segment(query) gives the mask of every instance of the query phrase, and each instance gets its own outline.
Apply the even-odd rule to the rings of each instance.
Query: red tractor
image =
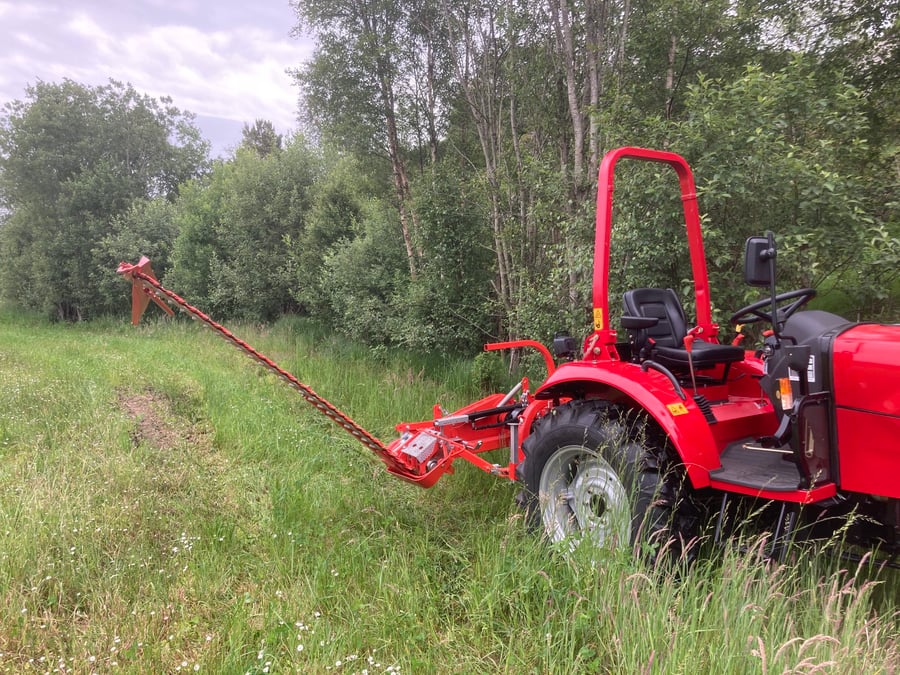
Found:
[[[145,262],[118,270],[135,281],[135,321],[150,298],[163,305],[157,290],[279,374],[314,404],[376,453],[394,476],[429,488],[461,458],[494,475],[521,482],[528,516],[555,542],[637,546],[647,550],[680,549],[696,535],[702,505],[715,504],[718,510],[716,537],[726,528],[731,504],[753,500],[774,506],[772,552],[778,554],[802,521],[821,528],[838,519],[823,516],[857,514],[854,536],[893,555],[900,550],[900,326],[851,322],[825,311],[800,309],[815,295],[814,289],[775,292],[776,249],[773,235],[748,239],[744,263],[745,282],[769,289],[764,299],[733,312],[732,324],[768,323],[763,348],[757,351],[720,342],[719,326],[712,321],[708,280],[693,175],[685,159],[673,153],[626,147],[607,153],[599,169],[593,286],[593,329],[580,347],[572,337],[556,339],[557,366],[545,345],[528,340],[486,345],[486,349],[535,348],[543,355],[549,375],[532,393],[525,379],[509,392],[494,394],[450,414],[436,406],[431,420],[396,425],[401,437],[385,446],[307,387],[159,284]],[[671,289],[639,288],[625,292],[620,323],[626,339],[610,324],[609,270],[614,172],[618,161],[625,158],[669,165],[679,178],[694,284],[696,324],[689,324],[677,295]],[[508,446],[508,464],[489,463],[483,453]]]

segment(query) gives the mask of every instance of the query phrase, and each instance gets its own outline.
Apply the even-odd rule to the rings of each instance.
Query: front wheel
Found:
[[[674,470],[668,470],[671,463],[659,440],[643,417],[602,400],[572,401],[556,408],[541,420],[523,445],[525,459],[521,467],[521,477],[526,489],[526,508],[530,522],[543,530],[552,542],[567,542],[573,547],[584,542],[596,548],[635,547],[643,556],[656,559],[662,550],[680,555],[684,543],[693,537],[682,514],[676,519],[683,484]]]

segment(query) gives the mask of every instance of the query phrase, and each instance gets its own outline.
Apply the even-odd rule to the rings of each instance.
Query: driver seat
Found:
[[[741,347],[708,342],[698,339],[693,342],[693,348],[690,358],[684,346],[684,339],[688,331],[684,310],[673,289],[641,288],[628,291],[624,294],[624,320],[630,317],[641,317],[657,320],[650,327],[633,330],[634,353],[653,360],[673,371],[689,371],[691,359],[696,370],[710,369],[720,364],[726,364],[726,369],[723,380],[727,375],[727,364],[742,361],[745,353]]]

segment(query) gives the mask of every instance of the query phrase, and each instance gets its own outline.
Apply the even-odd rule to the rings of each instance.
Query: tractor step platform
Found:
[[[755,440],[747,439],[729,445],[720,456],[721,468],[710,471],[710,478],[716,481],[744,487],[780,492],[797,490],[801,482],[801,477],[796,465],[791,458],[790,450],[762,448]]]
[[[810,488],[803,487],[800,473],[788,449],[764,448],[754,439],[744,439],[730,444],[721,454],[719,468],[710,471],[710,483],[714,488],[748,495],[799,503],[811,503],[834,496],[837,488],[833,482],[823,483]]]

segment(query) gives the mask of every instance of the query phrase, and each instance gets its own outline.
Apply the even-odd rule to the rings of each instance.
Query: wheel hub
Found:
[[[612,466],[595,452],[588,451],[582,446],[570,446],[559,449],[548,461],[541,475],[540,486],[543,519],[547,533],[555,543],[569,538],[575,546],[586,538],[596,547],[610,547],[630,542],[631,509],[625,488]]]

